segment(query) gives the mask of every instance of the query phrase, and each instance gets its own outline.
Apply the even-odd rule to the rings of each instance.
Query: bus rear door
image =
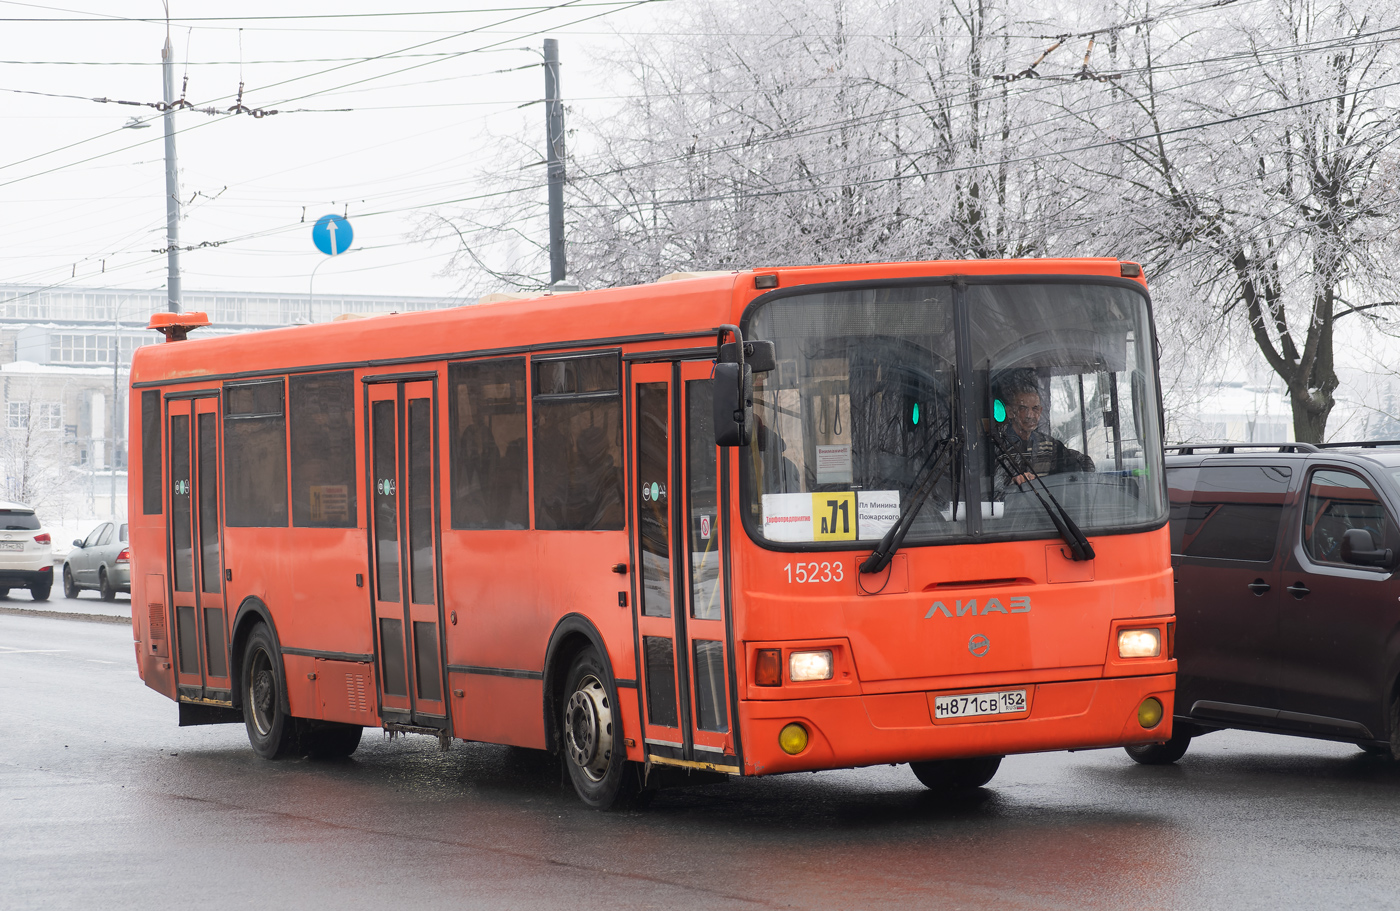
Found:
[[[381,710],[386,724],[398,723],[444,731],[449,729],[444,693],[438,564],[436,458],[436,377],[430,374],[421,379],[367,377],[370,486],[373,500],[371,571]]]
[[[717,458],[712,426],[711,361],[635,364],[630,371],[634,455],[630,482],[637,515],[635,526],[639,594],[636,612],[642,670],[641,685],[646,751],[651,762],[739,773],[731,698],[734,677],[729,620],[723,581]]]
[[[222,515],[219,475],[219,397],[216,391],[200,397],[167,399],[167,476],[170,480],[170,520],[167,530],[177,655],[176,660],[180,701],[232,704],[227,650],[221,527]]]

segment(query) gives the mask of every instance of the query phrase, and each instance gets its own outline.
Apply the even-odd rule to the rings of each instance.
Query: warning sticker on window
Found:
[[[816,478],[819,485],[852,483],[852,461],[850,445],[816,445]]]

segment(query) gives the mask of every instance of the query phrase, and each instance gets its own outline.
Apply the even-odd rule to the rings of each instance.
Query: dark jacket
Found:
[[[1043,476],[1071,472],[1093,472],[1095,468],[1093,461],[1088,456],[1067,447],[1061,442],[1038,430],[1033,431],[1029,440],[1022,440],[1009,425],[1004,428],[1002,441],[1010,457],[1011,464],[1018,467],[1018,471],[1007,473],[1003,466],[997,472],[1000,488],[1013,487],[1011,479],[1020,473],[1019,468],[1024,463],[1035,475]]]

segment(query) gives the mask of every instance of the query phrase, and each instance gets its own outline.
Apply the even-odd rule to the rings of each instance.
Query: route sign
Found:
[[[353,240],[353,231],[347,219],[339,215],[331,214],[323,216],[317,220],[313,228],[312,235],[314,244],[322,253],[333,256],[346,252],[350,247]]]

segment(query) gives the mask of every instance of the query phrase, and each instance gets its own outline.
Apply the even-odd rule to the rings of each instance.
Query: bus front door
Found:
[[[635,609],[641,651],[643,712],[646,750],[650,762],[739,773],[738,745],[732,729],[733,658],[732,641],[721,561],[721,521],[717,452],[713,437],[710,361],[634,364],[631,373],[634,457],[631,461],[639,595]]]
[[[219,399],[217,394],[199,398],[167,399],[169,504],[170,521],[167,527],[171,597],[176,645],[177,682],[180,701],[225,705],[232,705],[228,652],[221,537],[222,504],[219,471]]]
[[[372,492],[372,552],[370,556],[381,714],[386,726],[397,724],[443,731],[449,730],[444,690],[438,566],[436,462],[436,380],[431,378],[372,382],[367,385],[369,487]]]

